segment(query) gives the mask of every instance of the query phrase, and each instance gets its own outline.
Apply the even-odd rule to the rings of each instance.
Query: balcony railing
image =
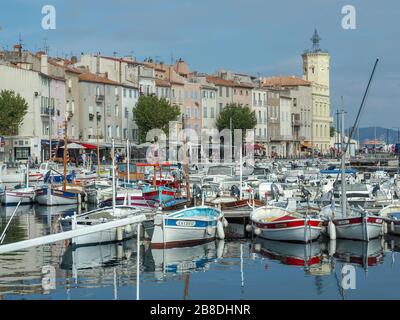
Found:
[[[41,107],[41,116],[49,116],[50,110],[50,108],[48,107]],[[51,108],[51,115],[54,116],[55,112],[54,113],[54,108]]]

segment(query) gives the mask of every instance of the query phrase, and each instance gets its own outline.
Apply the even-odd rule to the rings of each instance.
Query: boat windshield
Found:
[[[232,172],[232,168],[227,166],[212,166],[214,167],[209,167],[208,170],[207,175],[229,175],[227,176],[233,175]]]

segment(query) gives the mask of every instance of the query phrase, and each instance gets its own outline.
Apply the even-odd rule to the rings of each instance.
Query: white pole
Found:
[[[242,199],[243,195],[242,191],[243,175],[243,163],[242,165],[243,160],[242,151],[242,146],[241,143],[239,148],[240,156],[240,200]]]
[[[112,199],[112,203],[113,211],[115,214],[116,200],[116,194],[115,177],[115,150],[114,139],[112,139],[112,194],[113,192]]]
[[[17,205],[15,209],[2,233],[0,237],[0,244],[2,244],[5,238],[6,234],[6,232],[16,212],[20,205],[22,200],[20,200]],[[28,229],[29,231],[29,228]]]
[[[129,139],[127,139],[127,147],[126,145],[127,151],[126,150],[127,154],[126,158],[128,160],[126,161],[127,165],[127,182],[129,185],[130,181],[130,152],[129,143]]]
[[[136,300],[140,300],[140,278],[140,233],[141,225],[139,222],[137,225],[137,264],[137,268],[136,273],[137,271],[136,284]]]
[[[346,209],[347,205],[346,192],[346,186],[345,165],[345,147],[344,126],[344,111],[343,109],[341,114],[342,118],[341,124],[342,130],[341,129],[342,140],[342,147],[341,172],[341,188],[342,198],[341,196],[342,204],[342,217],[346,217],[347,215]]]
[[[241,278],[241,286],[243,289],[244,285],[244,278],[243,261],[243,243],[241,243],[240,246],[240,262]]]
[[[118,299],[117,284],[117,276],[116,269],[114,266],[113,271],[113,275],[114,275],[113,279],[114,295],[114,300],[117,300]]]
[[[121,227],[127,225],[138,223],[146,220],[146,216],[143,214],[138,215],[129,217],[95,225],[64,232],[53,234],[31,239],[17,242],[0,246],[0,254],[15,251],[22,250],[27,248],[39,246],[55,242],[73,238],[106,230]]]
[[[29,186],[29,162],[27,162],[26,171],[26,188],[30,187]]]

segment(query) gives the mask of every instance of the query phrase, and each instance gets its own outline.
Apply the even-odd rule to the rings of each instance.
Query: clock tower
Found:
[[[320,41],[321,39],[316,29],[311,39],[312,45],[311,50],[307,50],[302,54],[303,62],[303,79],[311,82],[312,90],[312,142],[313,148],[323,153],[329,152],[330,144],[330,128],[331,124],[330,109],[330,56],[328,52],[320,49]]]

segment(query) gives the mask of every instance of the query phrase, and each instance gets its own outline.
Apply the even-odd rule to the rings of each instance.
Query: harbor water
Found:
[[[142,241],[138,254],[136,238],[124,242],[73,248],[65,241],[0,255],[0,299],[7,300],[23,299],[72,300],[114,299],[123,300],[148,299],[156,300],[171,299],[310,299],[400,299],[400,273],[400,238],[392,237],[367,242],[346,240],[331,241],[322,239],[307,245],[264,240],[260,238],[219,240],[191,247],[168,249],[151,249],[149,243]],[[9,227],[4,244],[62,231],[59,222],[61,216],[71,214],[77,209],[73,206],[50,207],[34,206],[21,206]],[[0,207],[0,230],[3,230],[15,207]],[[139,283],[137,275],[137,254],[140,258]],[[230,225],[237,230],[243,230],[242,226]]]

